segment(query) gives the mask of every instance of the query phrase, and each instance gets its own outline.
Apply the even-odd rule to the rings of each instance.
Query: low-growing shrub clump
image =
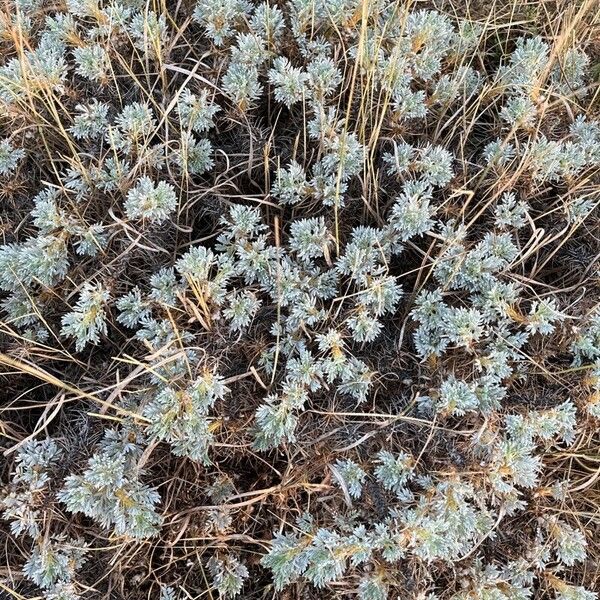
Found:
[[[1,335],[4,380],[1,431],[4,454],[1,598],[87,599],[314,598],[500,600],[594,600],[599,588],[600,309],[599,286],[600,123],[598,113],[598,23],[595,3],[569,3],[567,11],[545,2],[487,7],[447,2],[417,4],[384,0],[204,0],[147,4],[137,0],[7,0],[0,10],[0,183],[3,242],[0,247]]]

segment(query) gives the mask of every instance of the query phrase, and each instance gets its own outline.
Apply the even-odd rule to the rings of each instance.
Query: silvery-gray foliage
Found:
[[[581,46],[498,28],[491,44],[484,23],[393,1],[323,0],[203,0],[171,6],[73,0],[50,8],[37,0],[12,0],[0,13],[0,201],[10,203],[0,254],[1,325],[14,357],[2,361],[44,385],[9,402],[8,416],[43,402],[42,416],[1,427],[8,440],[19,441],[0,500],[12,544],[22,544],[19,569],[47,600],[78,600],[111,593],[113,582],[84,583],[102,554],[125,563],[159,600],[174,600],[198,593],[240,598],[258,580],[273,594],[346,595],[369,600],[414,596],[420,600],[527,600],[543,593],[560,600],[594,600],[597,595],[578,570],[592,547],[585,526],[563,506],[580,487],[559,479],[553,463],[578,446],[600,419],[600,309],[591,305],[582,280],[562,286],[563,247],[597,218],[600,127],[583,109],[590,96],[590,58]],[[78,431],[83,413],[93,423],[87,435]],[[569,386],[581,372],[582,400]],[[508,539],[511,555],[496,551]]]

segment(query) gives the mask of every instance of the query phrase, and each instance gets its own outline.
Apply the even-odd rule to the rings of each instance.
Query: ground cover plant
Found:
[[[133,0],[4,0],[0,6],[0,322],[2,491],[0,599],[179,600],[218,598],[472,600],[595,600],[600,589],[600,288],[599,284],[600,124],[600,7],[596,1],[414,2],[387,0],[186,0],[174,3]]]

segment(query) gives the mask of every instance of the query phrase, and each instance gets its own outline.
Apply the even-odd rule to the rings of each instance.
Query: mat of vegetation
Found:
[[[598,0],[484,2],[372,0],[3,0],[0,9],[0,434],[2,484],[0,494],[0,599],[5,600],[192,600],[226,598],[299,600],[347,598],[366,600],[595,600],[600,589],[600,8]]]

